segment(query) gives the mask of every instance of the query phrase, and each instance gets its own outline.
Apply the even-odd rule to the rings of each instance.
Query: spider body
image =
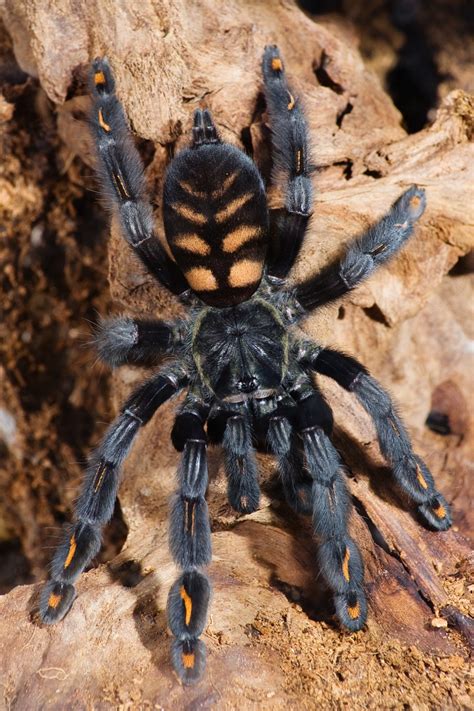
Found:
[[[278,311],[267,301],[255,297],[234,307],[219,310],[211,309],[202,312],[193,333],[193,356],[200,379],[218,401],[234,402],[242,400],[251,395],[255,398],[262,397],[280,386],[288,368],[288,333]]]
[[[175,448],[182,453],[178,473],[178,489],[170,509],[170,552],[182,572],[168,593],[168,621],[173,636],[172,658],[175,670],[184,684],[198,680],[205,668],[205,647],[200,637],[205,627],[211,587],[203,568],[211,561],[211,534],[205,497],[208,483],[207,446],[217,444],[223,448],[229,501],[237,512],[248,513],[258,508],[260,495],[255,449],[259,444],[275,454],[284,494],[294,512],[311,514],[320,572],[332,593],[336,616],[348,630],[362,629],[367,613],[361,556],[348,531],[351,501],[345,482],[343,461],[332,443],[333,415],[314,378],[315,373],[329,377],[355,396],[374,421],[382,453],[392,468],[394,482],[416,508],[423,523],[438,531],[451,525],[450,511],[424,462],[414,453],[407,432],[388,394],[356,358],[302,338],[295,328],[308,313],[346,294],[397,252],[408,239],[425,206],[424,191],[412,185],[396,200],[386,215],[350,245],[343,256],[294,286],[286,280],[304,239],[312,203],[307,130],[303,112],[288,88],[282,60],[276,47],[266,47],[263,59],[264,90],[273,132],[273,160],[286,179],[284,208],[268,210],[263,182],[254,163],[239,150],[221,142],[208,111],[195,111],[192,146],[176,156],[168,168],[164,188],[164,226],[173,260],[155,236],[140,159],[127,130],[125,115],[115,93],[113,76],[106,60],[95,61],[91,82],[93,97],[92,121],[102,185],[120,219],[125,240],[155,278],[190,306],[188,317],[172,323],[153,319],[114,318],[102,323],[96,339],[100,357],[114,368],[126,364],[157,366],[164,355],[168,361],[132,392],[91,457],[74,516],[52,561],[51,578],[41,594],[40,613],[46,624],[62,620],[74,601],[76,579],[100,549],[102,528],[112,516],[122,464],[139,430],[146,425],[163,403],[185,388],[188,392],[177,414],[171,435]]]

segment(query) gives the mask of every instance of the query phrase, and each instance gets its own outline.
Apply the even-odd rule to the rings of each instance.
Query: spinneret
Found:
[[[100,357],[113,368],[127,364],[159,367],[150,378],[132,392],[89,460],[73,523],[67,526],[51,565],[51,577],[40,596],[40,613],[45,624],[64,618],[76,597],[74,582],[99,551],[103,527],[112,516],[119,485],[121,467],[140,429],[148,423],[161,405],[185,388],[189,389],[176,417],[171,438],[181,457],[177,478],[177,490],[170,507],[169,545],[172,557],[181,570],[169,593],[167,611],[173,639],[171,654],[174,669],[184,684],[196,683],[205,671],[206,648],[200,637],[205,630],[212,585],[203,569],[211,561],[211,532],[206,497],[208,482],[207,451],[209,444],[222,446],[230,504],[243,515],[258,509],[260,494],[255,448],[264,447],[275,455],[286,499],[294,511],[312,516],[313,533],[318,547],[318,570],[332,593],[338,621],[352,632],[363,628],[367,614],[362,556],[347,529],[352,506],[343,462],[332,441],[333,415],[313,375],[328,376],[353,395],[373,419],[382,453],[393,470],[393,478],[426,525],[441,532],[451,526],[451,513],[424,461],[413,452],[408,433],[389,395],[355,358],[303,339],[292,329],[314,309],[348,293],[404,246],[425,208],[424,191],[413,185],[398,198],[386,215],[351,244],[345,254],[294,287],[285,281],[302,245],[313,206],[308,130],[300,102],[288,85],[282,59],[276,46],[266,47],[262,64],[265,97],[271,126],[275,171],[285,179],[284,207],[269,211],[262,179],[256,165],[238,149],[222,142],[209,110],[197,110],[194,117],[191,146],[176,156],[168,168],[164,189],[164,228],[174,260],[169,257],[154,232],[152,212],[146,193],[143,168],[129,132],[110,68],[105,58],[94,61],[91,78],[93,101],[92,124],[103,191],[119,218],[126,242],[157,280],[191,307],[188,317],[170,323],[154,319],[113,318],[101,323],[95,336]],[[167,365],[158,366],[166,355]]]

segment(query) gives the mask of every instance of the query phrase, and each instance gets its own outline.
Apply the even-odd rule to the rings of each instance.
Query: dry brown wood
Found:
[[[359,56],[355,34],[348,25],[332,20],[316,23],[289,1],[271,3],[158,0],[128,6],[108,0],[90,4],[67,1],[7,0],[2,13],[21,68],[35,76],[57,108],[57,125],[67,153],[94,164],[85,117],[89,104],[83,81],[91,57],[107,54],[115,71],[118,91],[136,135],[153,143],[147,174],[159,224],[162,175],[170,155],[187,142],[194,107],[208,105],[224,138],[239,145],[244,138],[265,171],[268,167],[269,131],[259,103],[261,52],[267,42],[280,44],[295,92],[304,101],[314,149],[316,204],[308,239],[293,278],[298,279],[325,264],[342,246],[383,213],[404,188],[415,182],[426,187],[428,207],[410,244],[393,262],[345,301],[308,318],[303,331],[318,341],[338,346],[360,358],[395,396],[415,442],[454,508],[455,530],[437,535],[421,528],[403,504],[389,490],[371,422],[352,399],[329,383],[323,383],[336,414],[338,444],[351,468],[350,488],[358,505],[350,523],[364,555],[370,611],[367,630],[350,637],[332,625],[327,616],[327,596],[316,573],[309,521],[296,518],[276,497],[271,482],[273,462],[262,456],[264,498],[258,513],[238,518],[228,507],[218,452],[211,454],[209,502],[213,526],[213,561],[210,571],[215,591],[206,639],[209,650],[208,672],[199,689],[182,691],[171,671],[165,615],[166,593],[176,573],[167,548],[167,502],[175,486],[176,454],[168,441],[174,406],[168,406],[140,436],[126,466],[119,500],[130,531],[124,548],[114,561],[81,577],[78,599],[65,621],[51,630],[40,627],[34,612],[38,587],[17,588],[0,600],[0,669],[5,699],[20,708],[148,707],[294,708],[350,704],[352,708],[369,708],[368,694],[376,707],[388,707],[397,684],[412,704],[417,697],[426,708],[450,702],[459,707],[466,692],[459,675],[464,671],[467,629],[464,586],[469,547],[456,528],[467,531],[470,462],[472,458],[474,417],[468,405],[470,321],[473,285],[469,276],[445,277],[449,269],[473,246],[474,97],[459,90],[447,95],[432,127],[408,137],[402,128],[400,115]],[[149,278],[125,248],[114,223],[109,244],[109,279],[116,310],[169,317],[181,308]],[[433,400],[458,425],[447,439],[428,432],[423,425]],[[125,367],[115,377],[116,405],[142,374]],[[453,691],[432,688],[432,677],[451,674]],[[407,688],[400,681],[400,667],[412,673]],[[444,610],[448,629],[431,624]],[[271,189],[272,202],[279,203],[279,190]]]

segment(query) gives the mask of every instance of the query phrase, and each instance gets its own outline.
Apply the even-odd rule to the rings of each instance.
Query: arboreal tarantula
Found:
[[[188,392],[173,425],[172,441],[182,456],[179,471],[179,488],[171,507],[170,544],[172,555],[183,571],[170,590],[168,602],[169,625],[174,637],[172,660],[179,676],[186,684],[197,680],[205,668],[205,647],[200,638],[206,623],[211,584],[201,569],[211,561],[211,536],[205,495],[208,481],[206,451],[208,442],[223,446],[230,504],[239,512],[250,513],[259,506],[259,488],[254,446],[264,443],[276,456],[286,499],[296,512],[312,514],[320,570],[332,591],[338,620],[351,631],[362,628],[367,613],[361,556],[346,527],[351,503],[343,475],[343,464],[331,440],[332,413],[313,379],[313,373],[323,373],[354,394],[375,422],[382,452],[391,465],[397,485],[413,500],[423,521],[436,530],[446,530],[451,522],[448,504],[436,489],[427,465],[413,452],[406,430],[386,392],[353,357],[297,337],[291,329],[315,309],[343,296],[396,253],[408,239],[425,206],[424,192],[414,185],[401,195],[384,217],[351,245],[342,258],[293,287],[285,281],[302,245],[312,207],[307,129],[301,107],[289,91],[279,50],[270,45],[263,55],[264,90],[273,133],[274,162],[287,175],[285,208],[269,212],[262,179],[255,165],[243,152],[219,139],[209,111],[196,110],[191,147],[179,153],[169,165],[164,186],[164,226],[172,260],[154,236],[151,209],[146,199],[143,170],[115,91],[111,70],[105,60],[95,60],[92,73],[93,125],[102,182],[119,216],[125,240],[159,282],[190,305],[188,318],[172,323],[146,319],[117,318],[104,322],[98,338],[100,356],[112,366],[153,364],[159,355],[167,354],[169,362],[132,393],[91,457],[75,517],[53,559],[51,579],[44,588],[40,608],[44,622],[55,623],[67,613],[75,596],[74,580],[101,548],[101,529],[111,517],[118,488],[120,468],[140,427],[145,426],[164,402],[186,387]]]

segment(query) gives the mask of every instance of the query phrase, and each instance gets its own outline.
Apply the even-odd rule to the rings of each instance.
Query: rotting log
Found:
[[[458,90],[447,95],[432,126],[414,135],[405,135],[398,112],[358,54],[356,37],[347,25],[331,20],[315,23],[289,1],[271,3],[158,0],[138,4],[51,2],[6,0],[2,13],[21,69],[38,78],[48,98],[57,106],[57,126],[67,155],[95,164],[85,117],[89,107],[85,78],[91,58],[106,54],[115,70],[118,91],[135,134],[146,141],[147,176],[160,225],[160,192],[166,162],[188,139],[194,108],[208,105],[223,138],[249,150],[269,178],[269,132],[261,94],[260,59],[266,43],[279,43],[293,87],[305,106],[313,147],[315,208],[305,248],[293,275],[296,280],[324,265],[347,242],[380,216],[409,184],[416,183],[426,188],[428,207],[410,243],[397,258],[344,301],[308,318],[302,330],[319,342],[340,347],[361,359],[394,395],[416,445],[454,509],[454,530],[441,535],[424,530],[391,490],[370,420],[349,395],[321,381],[335,411],[337,444],[350,466],[350,487],[356,505],[350,525],[365,558],[369,614],[368,629],[350,638],[331,623],[326,592],[318,579],[309,522],[294,516],[279,498],[271,459],[261,456],[263,498],[259,512],[238,518],[227,503],[219,452],[211,452],[209,502],[213,531],[213,603],[205,640],[209,649],[208,672],[199,688],[182,691],[171,671],[165,614],[166,594],[176,573],[167,548],[167,511],[178,459],[169,440],[174,405],[168,406],[140,435],[124,471],[119,501],[130,532],[122,552],[106,567],[95,569],[81,577],[78,599],[65,621],[51,629],[40,627],[35,614],[38,586],[17,588],[0,599],[0,667],[6,698],[22,709],[47,706],[77,708],[123,704],[180,707],[184,704],[231,707],[303,708],[337,701],[367,708],[364,696],[370,687],[375,706],[383,707],[394,697],[389,684],[399,685],[398,671],[406,662],[414,676],[404,698],[429,704],[460,703],[466,692],[461,680],[469,632],[464,593],[469,547],[457,529],[467,530],[470,463],[473,450],[473,414],[467,403],[469,306],[473,289],[469,276],[445,276],[473,243],[474,97]],[[109,243],[109,280],[116,311],[172,317],[181,308],[151,280],[125,247],[114,222]],[[423,426],[433,404],[459,426],[448,438],[433,434]],[[116,406],[144,374],[125,367],[114,378]],[[451,672],[454,688],[435,688],[423,681]],[[277,186],[270,189],[272,205],[282,200]],[[425,660],[454,660],[440,667]]]

